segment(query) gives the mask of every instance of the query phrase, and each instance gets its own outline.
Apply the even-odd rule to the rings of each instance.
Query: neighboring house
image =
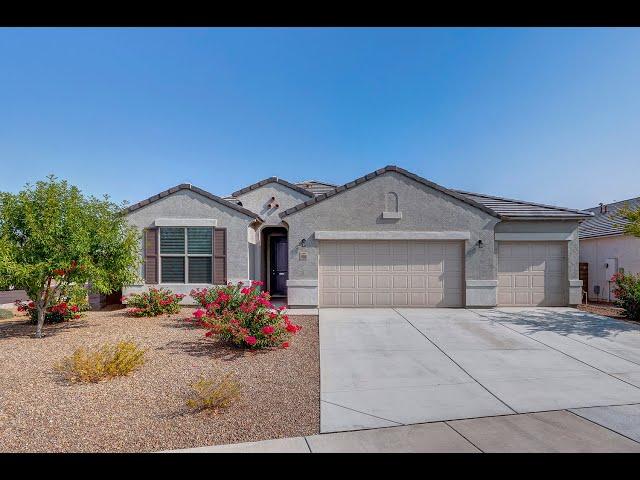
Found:
[[[182,184],[129,207],[128,221],[142,231],[145,263],[141,272],[142,284],[125,287],[124,295],[154,286],[165,286],[176,292],[189,293],[190,289],[238,281],[262,280],[273,296],[286,296],[289,307],[436,307],[488,307],[498,305],[567,305],[581,303],[581,283],[578,278],[578,225],[593,213],[448,189],[395,166],[388,166],[339,187],[311,180],[295,184],[274,176],[221,198],[189,184]]]
[[[626,204],[633,208],[640,208],[640,197],[592,208],[585,210],[596,215],[582,223],[579,230],[580,246],[580,266],[586,279],[584,287],[590,300],[613,300],[611,295],[612,287],[611,276],[620,270],[630,273],[640,273],[640,238],[624,235],[623,228],[627,221],[617,216],[618,210]]]

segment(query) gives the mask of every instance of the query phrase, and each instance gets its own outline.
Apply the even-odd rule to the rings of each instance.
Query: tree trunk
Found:
[[[40,292],[38,295],[38,300],[36,304],[38,314],[36,332],[36,338],[41,338],[44,336],[42,332],[43,327],[45,319],[46,311],[48,304],[49,300],[50,288],[52,278],[48,277],[45,290]]]
[[[46,306],[47,305],[43,305],[39,302],[37,306],[38,313],[36,333],[36,338],[42,338],[43,336],[42,330],[43,328],[45,318]]]

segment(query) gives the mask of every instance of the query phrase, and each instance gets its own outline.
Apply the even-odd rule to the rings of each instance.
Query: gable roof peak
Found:
[[[130,213],[146,206],[172,194],[182,190],[189,190],[194,192],[227,207],[237,211],[245,215],[260,221],[264,221],[261,216],[249,210],[200,188],[188,183],[183,183],[171,188],[170,188],[126,208],[124,213]]]
[[[276,176],[272,176],[264,179],[241,189],[236,191],[231,194],[232,197],[236,197],[238,196],[259,188],[270,183],[277,183],[281,185],[285,186],[297,192],[309,197],[313,197],[314,195],[312,192],[298,185],[294,184]]]
[[[434,183],[395,165],[388,165],[349,182],[336,188],[332,191],[318,195],[313,198],[284,211],[279,214],[281,218],[285,217],[343,192],[356,186],[389,172],[395,172],[405,176],[417,182],[455,198],[462,202],[470,205],[490,215],[500,219],[501,215],[492,209],[474,200],[456,192]]]

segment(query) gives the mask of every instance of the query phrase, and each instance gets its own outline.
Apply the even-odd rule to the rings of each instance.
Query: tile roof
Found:
[[[212,200],[255,219],[262,221],[264,220],[257,214],[249,210],[206,191],[190,184],[180,184],[130,206],[125,209],[126,214],[132,212],[144,207],[169,195],[182,190],[190,190]]]
[[[473,199],[436,184],[394,165],[389,165],[338,187],[334,190],[323,194],[318,195],[311,199],[286,210],[279,214],[281,218],[285,217],[303,209],[339,194],[358,185],[388,172],[395,172],[408,177],[418,182],[456,198],[463,202],[471,205],[497,218],[501,218],[500,214]]]
[[[316,196],[334,191],[337,187],[337,185],[321,182],[314,180],[306,180],[308,181],[298,182],[295,184],[311,192]]]
[[[618,210],[627,203],[630,208],[640,208],[640,197],[634,198],[614,203],[607,205],[607,213],[600,213],[600,206],[587,209],[585,210],[593,213],[594,217],[587,220],[580,225],[579,230],[579,238],[584,239],[604,236],[619,235],[623,235],[623,226],[629,222],[617,216]]]
[[[482,204],[498,213],[505,219],[530,219],[535,218],[556,219],[587,219],[592,215],[584,211],[512,199],[458,190],[453,190],[459,193]]]
[[[270,183],[277,183],[283,185],[307,196],[312,197],[315,195],[312,192],[298,185],[289,182],[283,179],[273,176],[275,177],[270,177],[243,188],[232,193],[230,197],[236,197],[245,193],[247,193]]]

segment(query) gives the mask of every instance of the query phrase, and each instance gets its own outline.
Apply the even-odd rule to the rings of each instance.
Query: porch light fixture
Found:
[[[484,245],[482,240],[480,238],[477,243],[478,248],[482,249]]]
[[[306,239],[303,238],[300,242],[299,244],[302,248],[306,247]]]

